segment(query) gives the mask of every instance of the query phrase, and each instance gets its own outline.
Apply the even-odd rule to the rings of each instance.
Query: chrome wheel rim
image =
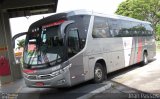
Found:
[[[144,55],[144,63],[146,64],[148,62],[147,57],[148,56]]]
[[[98,67],[95,71],[95,74],[99,80],[102,78],[102,70],[99,68]]]

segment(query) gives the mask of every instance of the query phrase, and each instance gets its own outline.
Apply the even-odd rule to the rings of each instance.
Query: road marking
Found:
[[[95,90],[90,92],[91,93],[89,93],[77,98],[78,99],[86,99],[90,98],[96,94],[99,93],[103,92],[111,87],[113,85],[111,83],[107,83],[106,85]]]
[[[19,93],[20,91],[23,87],[21,85],[16,91],[16,93]]]

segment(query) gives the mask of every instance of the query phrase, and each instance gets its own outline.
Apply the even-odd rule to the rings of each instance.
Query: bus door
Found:
[[[83,64],[83,53],[79,53],[80,51],[80,45],[81,47],[80,43],[79,30],[76,26],[77,25],[71,24],[68,27],[67,25],[66,31],[67,35],[66,33],[66,40],[67,54],[69,62],[71,65],[70,70],[70,74],[71,84],[73,85],[84,81],[85,80],[85,76]]]

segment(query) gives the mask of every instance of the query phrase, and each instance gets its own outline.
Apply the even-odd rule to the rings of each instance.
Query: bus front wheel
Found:
[[[94,83],[101,83],[105,78],[105,73],[103,67],[100,63],[96,63],[95,65],[94,72],[94,80],[93,78]]]

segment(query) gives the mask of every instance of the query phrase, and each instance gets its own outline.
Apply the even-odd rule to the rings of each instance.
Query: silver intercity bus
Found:
[[[156,48],[153,30],[151,26],[151,23],[130,18],[122,16],[114,15],[108,15],[82,10],[74,11],[61,13],[50,16],[40,20],[32,24],[26,34],[26,38],[23,56],[23,73],[26,85],[29,87],[68,87],[90,80],[92,80],[97,83],[101,82],[105,79],[107,74],[114,71],[121,69],[134,64],[139,63],[147,64],[149,59],[153,58],[156,54]]]

